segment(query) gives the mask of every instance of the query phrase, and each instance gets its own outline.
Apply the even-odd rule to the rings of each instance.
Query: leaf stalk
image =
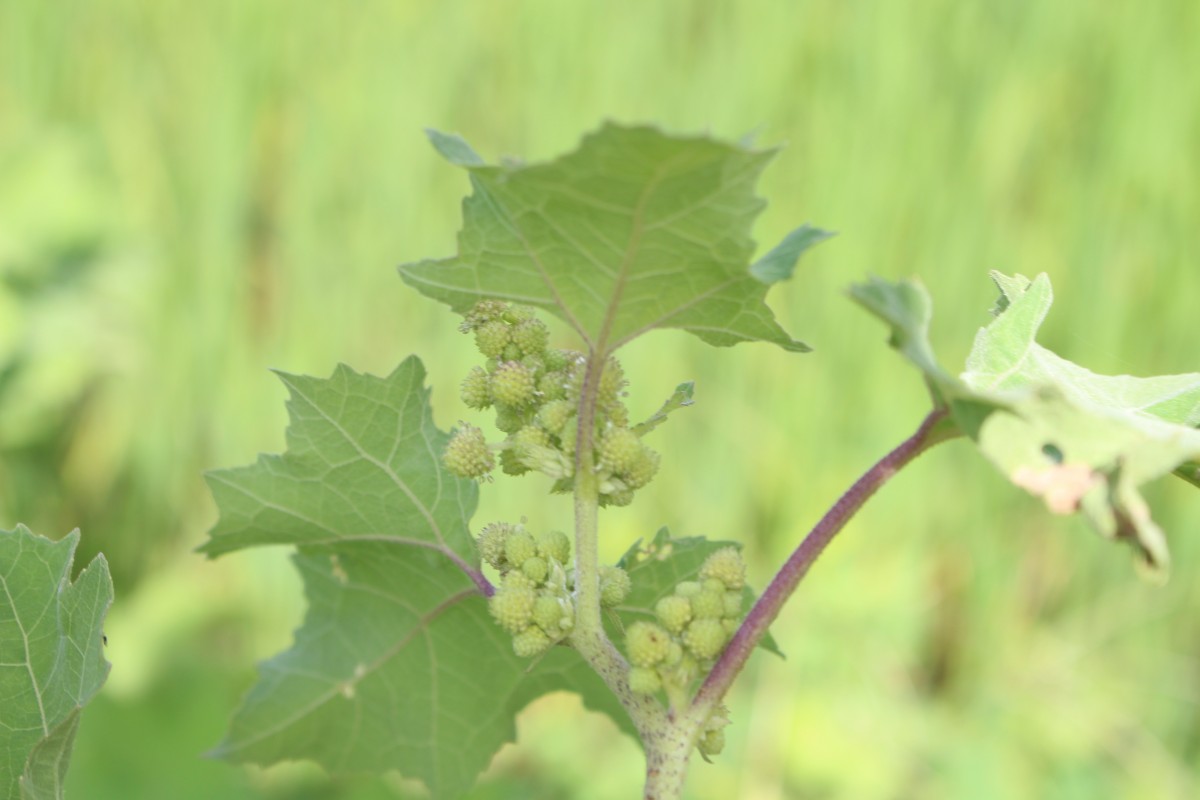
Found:
[[[720,702],[752,653],[810,568],[826,547],[871,497],[900,470],[932,446],[958,435],[957,429],[939,424],[947,417],[947,408],[939,407],[929,413],[914,433],[865,472],[835,503],[801,542],[758,599],[708,675],[693,701],[689,716],[702,722]]]

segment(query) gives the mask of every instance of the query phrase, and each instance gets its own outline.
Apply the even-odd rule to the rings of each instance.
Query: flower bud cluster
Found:
[[[502,471],[515,476],[538,470],[555,480],[555,491],[570,491],[574,485],[579,408],[589,362],[581,353],[548,348],[548,328],[527,308],[490,300],[478,303],[466,316],[459,330],[474,334],[477,349],[488,359],[485,367],[474,367],[462,382],[461,398],[468,407],[478,410],[495,409],[497,427],[508,437],[499,448]],[[623,401],[627,384],[620,363],[610,357],[601,371],[597,385],[593,437],[594,463],[602,505],[628,505],[635,491],[650,482],[659,468],[659,454],[642,443],[639,434],[629,426],[629,415]],[[462,477],[488,479],[496,461],[480,430],[463,422],[457,428],[443,459],[448,469]]]
[[[718,755],[724,749],[725,743],[724,728],[730,724],[729,709],[723,704],[719,704],[711,713],[700,732],[696,745],[701,754],[706,760],[710,756]]]
[[[659,599],[654,609],[657,622],[641,621],[633,623],[626,631],[626,652],[631,665],[629,680],[632,691],[648,695],[667,687],[686,690],[695,678],[707,672],[721,653],[740,623],[745,582],[745,566],[738,548],[728,547],[713,552],[702,565],[696,581],[683,581],[676,585],[673,593]]]
[[[544,652],[567,635],[573,627],[575,619],[570,580],[567,565],[570,559],[570,542],[564,533],[553,531],[536,538],[520,524],[494,523],[485,527],[476,538],[481,557],[501,574],[500,584],[488,602],[489,612],[504,629],[513,635],[514,652],[520,657],[531,657]]]

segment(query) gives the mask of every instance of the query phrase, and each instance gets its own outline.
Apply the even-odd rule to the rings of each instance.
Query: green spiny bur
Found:
[[[639,437],[627,428],[610,427],[601,435],[598,447],[600,466],[613,472],[624,472],[634,465],[642,455],[643,446]]]
[[[538,550],[536,541],[529,533],[520,529],[509,536],[505,544],[505,553],[508,564],[515,568],[519,568],[526,560],[536,557]]]
[[[462,422],[446,447],[443,457],[443,462],[448,470],[459,477],[478,479],[486,477],[495,467],[495,459],[487,444],[482,431],[476,427]]]
[[[690,598],[690,605],[695,619],[719,619],[724,615],[725,605],[724,593],[705,589],[698,594]]]
[[[670,631],[675,634],[679,634],[693,617],[691,603],[688,598],[677,595],[670,595],[659,600],[655,607],[655,613],[660,622]]]
[[[539,556],[534,556],[527,559],[521,564],[520,569],[532,580],[539,585],[545,581],[549,573],[549,567],[547,561]]]
[[[505,555],[505,549],[508,536],[512,533],[514,527],[507,523],[498,522],[487,525],[480,532],[476,541],[482,559],[494,568],[500,570],[506,566]]]
[[[727,632],[720,619],[708,618],[700,618],[692,621],[684,631],[682,639],[684,645],[699,661],[707,661],[716,657],[725,646],[728,636]]]
[[[540,355],[546,351],[549,335],[549,331],[544,323],[536,319],[527,319],[514,326],[511,333],[513,343],[526,355]]]
[[[658,670],[652,667],[636,666],[630,669],[628,679],[631,691],[638,694],[652,694],[661,690],[663,686]]]
[[[488,602],[489,611],[502,628],[514,634],[522,632],[532,622],[536,593],[532,587],[506,585],[497,589]]]
[[[729,547],[717,551],[708,557],[702,566],[699,574],[702,579],[714,579],[720,581],[726,589],[739,590],[745,586],[745,563],[740,552],[737,548]]]
[[[538,552],[545,558],[554,560],[563,565],[569,564],[570,558],[570,541],[566,534],[559,531],[550,531],[539,537],[538,546]]]
[[[655,451],[642,445],[632,464],[619,473],[630,489],[640,489],[649,483],[657,473],[660,462],[660,455]]]
[[[546,632],[535,625],[531,625],[516,635],[513,640],[513,649],[515,654],[523,658],[529,658],[540,654],[549,649],[553,642]]]
[[[600,568],[600,601],[602,606],[611,607],[618,605],[625,600],[631,590],[631,581],[629,575],[621,568],[609,565],[605,565]]]
[[[490,390],[495,402],[518,408],[529,405],[535,399],[536,387],[533,371],[527,366],[517,361],[504,361],[491,376]]]
[[[567,400],[554,400],[546,403],[538,412],[538,421],[547,432],[555,436],[560,436],[575,417],[576,411],[576,406]]]
[[[492,402],[490,387],[490,380],[486,370],[480,367],[473,367],[461,384],[461,399],[467,407],[476,410],[483,410],[491,406]]]
[[[667,656],[670,650],[671,639],[668,632],[654,623],[639,621],[631,625],[626,631],[626,650],[630,663],[637,667],[651,667],[663,661]]]

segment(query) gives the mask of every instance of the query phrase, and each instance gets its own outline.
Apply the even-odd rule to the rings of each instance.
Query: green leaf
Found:
[[[661,598],[673,593],[675,587],[679,582],[696,580],[703,562],[715,551],[731,546],[741,548],[739,543],[728,541],[711,541],[703,537],[672,538],[666,527],[660,529],[649,543],[635,542],[617,563],[630,575],[632,586],[629,596],[616,610],[621,629],[637,620],[654,618],[653,608]],[[782,653],[769,633],[758,645],[782,658]],[[753,591],[748,586],[742,590],[745,598],[743,607],[748,612],[756,598]],[[620,631],[612,631],[614,639],[622,639]]]
[[[433,426],[423,364],[410,356],[387,378],[359,374],[343,365],[328,379],[279,374],[290,395],[286,454],[261,456],[253,466],[211,472],[206,478],[222,514],[202,552],[212,556],[250,546],[266,544],[330,544],[353,541],[386,541],[439,554],[466,571],[479,566],[467,523],[478,502],[477,484],[451,476],[441,465],[441,455],[450,437]]]
[[[805,224],[787,235],[783,241],[763,257],[753,264],[750,269],[752,275],[763,283],[768,285],[791,278],[801,255],[810,248],[831,237],[832,233]]]
[[[56,542],[34,534],[19,524],[14,532],[0,531],[0,796],[25,800],[57,800],[63,796],[62,788],[81,709],[93,698],[106,678],[110,666],[103,656],[103,621],[114,595],[107,563],[100,554],[71,583],[70,574],[79,535],[77,530]]]
[[[449,161],[468,170],[474,193],[465,200],[457,257],[401,265],[402,278],[423,293],[463,313],[480,299],[500,299],[544,308],[570,324],[593,352],[606,355],[653,328],[680,328],[720,347],[744,341],[769,341],[794,352],[810,349],[784,332],[763,300],[769,285],[790,276],[800,254],[829,235],[804,225],[752,267],[751,225],[765,204],[753,193],[759,174],[775,153],[699,138],[673,137],[649,127],[625,127],[609,124],[584,139],[578,150],[546,164],[486,166],[460,137],[431,132],[434,147]]]
[[[913,281],[889,282],[877,278],[851,289],[851,297],[892,326],[892,344],[923,372],[937,404],[949,406],[953,425],[976,441],[980,449],[1013,483],[1043,498],[1049,510],[1059,513],[1082,512],[1103,536],[1133,542],[1145,566],[1164,571],[1169,560],[1165,540],[1140,493],[1140,486],[1171,471],[1200,486],[1194,462],[1200,457],[1200,373],[1145,378],[1097,375],[1036,344],[1035,336],[1053,301],[1049,279],[1043,274],[1034,279],[992,273],[1002,295],[993,309],[996,319],[978,333],[964,373],[955,379],[937,363],[927,337],[932,305],[923,287]]]
[[[448,474],[439,458],[450,436],[434,427],[421,361],[410,357],[385,379],[339,367],[330,379],[282,376],[290,391],[288,449],[282,456],[262,456],[254,466],[211,473],[209,481],[222,515],[203,550],[211,555],[260,544],[296,544],[294,562],[303,579],[309,611],[290,649],[267,662],[215,754],[237,761],[266,764],[288,759],[313,759],[333,772],[395,770],[423,781],[435,797],[454,797],[466,791],[502,744],[515,738],[513,715],[534,697],[560,688],[580,692],[586,702],[633,730],[616,700],[573,650],[558,649],[537,663],[515,657],[510,638],[489,618],[484,595],[491,587],[478,571],[479,559],[467,526],[477,502],[477,485]]]
[[[632,428],[633,432],[639,436],[643,436],[653,430],[665,421],[670,413],[681,408],[693,405],[694,383],[689,381],[678,385],[672,395],[664,402],[663,406],[650,417]]]

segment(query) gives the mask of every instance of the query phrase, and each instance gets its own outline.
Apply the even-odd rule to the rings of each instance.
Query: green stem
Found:
[[[961,434],[954,426],[943,424],[947,418],[947,409],[939,407],[930,412],[916,432],[865,472],[828,511],[800,544],[761,595],[710,672],[697,694],[688,716],[701,723],[721,701],[734,679],[811,566],[837,534],[873,495],[897,473],[932,446]]]
[[[576,631],[603,635],[600,601],[598,551],[598,482],[594,471],[577,467],[574,498],[575,516],[575,581]]]
[[[575,589],[576,623],[568,641],[602,679],[619,700],[635,725],[647,754],[648,777],[652,763],[662,765],[656,770],[666,775],[674,770],[674,760],[663,758],[664,743],[676,740],[678,736],[662,705],[652,696],[635,694],[628,685],[629,665],[606,635],[601,614],[598,554],[598,530],[599,482],[594,469],[593,438],[597,386],[604,361],[593,357],[589,361],[581,394],[578,417],[574,498],[575,516]],[[673,793],[646,795],[664,798],[679,797],[679,791]]]

